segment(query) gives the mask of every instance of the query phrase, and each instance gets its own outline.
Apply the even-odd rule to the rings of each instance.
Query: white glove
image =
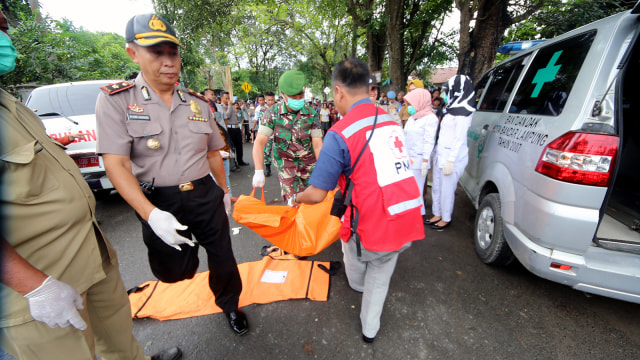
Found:
[[[194,247],[194,243],[190,240],[178,234],[176,230],[186,230],[187,226],[182,225],[171,213],[154,208],[150,214],[148,222],[155,234],[163,240],[168,245],[180,251],[182,249],[177,245],[182,244],[187,244]]]
[[[49,276],[39,287],[24,296],[28,300],[30,312],[34,319],[46,323],[50,328],[73,326],[79,330],[84,330],[88,327],[77,310],[83,310],[82,298],[74,288]]]
[[[223,201],[226,213],[228,214],[226,215],[230,215],[231,209],[231,202],[229,193],[225,193],[227,194],[224,194]]]
[[[229,153],[229,152],[224,151],[220,150],[219,152],[222,158],[224,159],[228,159],[230,154]]]
[[[452,161],[447,161],[443,168],[443,175],[447,176],[452,174],[454,169],[454,162]]]
[[[421,165],[421,176],[423,177],[427,176],[428,168],[428,162],[424,162],[424,160]]]
[[[254,188],[257,187],[264,187],[265,183],[265,179],[264,172],[263,170],[255,170],[255,172],[253,178],[252,184]]]
[[[288,202],[288,206],[293,207],[298,205],[298,204],[293,202],[293,196],[291,196],[290,198],[289,196]]]

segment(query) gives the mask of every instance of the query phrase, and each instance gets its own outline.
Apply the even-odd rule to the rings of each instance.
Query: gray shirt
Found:
[[[133,173],[139,181],[149,182],[154,181],[155,186],[170,186],[201,178],[209,174],[210,168],[206,158],[207,152],[222,149],[226,145],[214,123],[215,120],[207,102],[188,93],[185,88],[174,87],[171,109],[167,106],[145,81],[141,72],[136,79],[132,88],[110,95],[106,91],[100,94],[97,101],[96,110],[98,141],[97,139],[97,152],[101,154],[116,154],[130,157]]]
[[[240,120],[237,116],[237,114],[233,105],[221,105],[225,108],[224,117],[226,120],[227,118],[227,124],[230,125],[238,125],[240,124]]]
[[[223,115],[224,109],[221,104],[217,104],[217,102],[215,105],[217,110],[216,111],[215,116],[216,122],[224,128],[226,128],[226,125],[224,119],[224,113]]]

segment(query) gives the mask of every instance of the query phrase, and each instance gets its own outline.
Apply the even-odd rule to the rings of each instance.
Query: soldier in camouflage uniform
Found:
[[[318,114],[304,102],[304,74],[298,71],[287,71],[280,77],[279,86],[284,101],[276,107],[274,111],[264,113],[258,132],[253,151],[254,163],[256,167],[253,183],[253,187],[263,187],[265,183],[264,171],[260,168],[263,164],[265,147],[269,136],[273,135],[273,159],[277,169],[282,191],[283,200],[287,202],[293,194],[300,192],[308,187],[308,181],[322,146],[322,133],[319,122]]]

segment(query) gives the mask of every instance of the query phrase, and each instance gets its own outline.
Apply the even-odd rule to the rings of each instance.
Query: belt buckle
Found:
[[[193,183],[191,182],[186,182],[178,185],[180,191],[184,192],[186,191],[190,191],[194,189]]]

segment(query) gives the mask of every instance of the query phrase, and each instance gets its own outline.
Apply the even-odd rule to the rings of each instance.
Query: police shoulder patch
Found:
[[[102,86],[101,89],[108,93],[110,95],[112,95],[131,88],[134,86],[134,83],[129,81],[121,81],[123,82],[119,82],[108,85]]]
[[[187,88],[187,92],[191,95],[198,98],[208,104],[208,99],[201,94],[191,89]]]

